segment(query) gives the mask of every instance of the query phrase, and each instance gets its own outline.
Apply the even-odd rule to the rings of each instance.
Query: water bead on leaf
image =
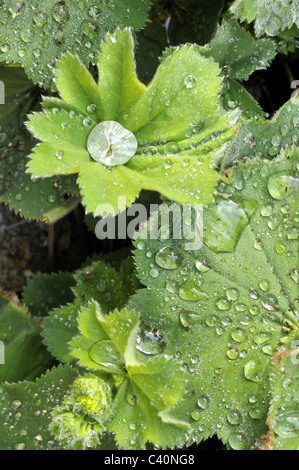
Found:
[[[129,161],[131,157],[135,155],[138,146],[137,141],[134,135],[117,122],[113,121],[105,121],[95,126],[89,135],[87,142],[87,148],[92,158],[97,161],[105,165],[110,166],[122,165]]]

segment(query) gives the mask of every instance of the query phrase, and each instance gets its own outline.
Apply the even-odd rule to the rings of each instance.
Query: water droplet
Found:
[[[260,370],[260,364],[258,360],[250,360],[245,364],[244,369],[244,374],[247,379],[254,382],[259,383],[261,382],[261,379],[259,375],[261,371]]]
[[[95,104],[89,104],[87,107],[87,113],[94,114],[96,113],[97,107]]]
[[[277,243],[275,247],[275,251],[276,249],[277,254],[283,254],[286,250],[287,248],[285,244],[280,241],[278,242]]]
[[[244,450],[245,450],[247,446],[247,439],[245,434],[241,431],[230,435],[229,440],[229,444],[233,450],[239,450],[237,451]]]
[[[113,121],[104,121],[95,126],[90,133],[87,142],[87,148],[92,158],[97,161],[109,166],[112,166],[124,164],[130,160],[130,159],[136,152],[138,144],[134,135],[118,123]]]
[[[34,437],[33,439],[35,444],[39,444],[43,441],[43,437],[39,434],[35,436]]]
[[[155,355],[161,353],[166,348],[166,344],[163,338],[157,331],[153,330],[148,330],[145,325],[141,325],[140,329],[137,334],[137,341],[136,348],[144,354],[149,355]]]
[[[40,11],[39,11],[35,13],[33,17],[33,20],[37,27],[41,28],[45,25],[46,21],[46,14],[44,12]]]
[[[64,151],[62,150],[57,150],[55,154],[55,155],[58,160],[62,160],[62,159],[64,155]]]
[[[19,400],[14,400],[12,403],[13,407],[16,409],[20,408],[22,404],[23,403]]]
[[[265,292],[266,292],[270,289],[270,285],[268,281],[264,280],[262,280],[259,284],[260,288]]]
[[[205,293],[200,291],[199,289],[199,285],[194,282],[195,281],[189,280],[188,279],[181,287],[179,291],[179,295],[183,300],[190,301],[196,301],[202,299],[206,299],[209,297]]]
[[[213,327],[217,325],[219,322],[219,318],[218,316],[213,314],[209,314],[206,318],[206,322],[207,326]]]
[[[18,450],[24,450],[25,448],[25,444],[23,443],[19,443],[15,445],[15,449]]]
[[[82,33],[86,35],[89,39],[94,39],[95,37],[98,33],[99,29],[98,22],[95,20],[84,20],[81,25],[81,29]]]
[[[210,405],[210,399],[206,395],[202,395],[198,397],[197,403],[198,407],[204,410],[208,409]]]
[[[191,89],[189,88],[194,88],[196,84],[196,78],[192,75],[187,75],[185,78],[184,82],[186,87],[186,88]]]
[[[191,414],[192,419],[196,421],[197,421],[201,418],[201,414],[200,410],[196,409],[198,410],[194,410]]]
[[[62,24],[66,23],[69,19],[69,13],[68,8],[65,2],[66,1],[61,1],[57,3],[56,3],[53,8],[52,10],[52,14],[55,21],[61,24]]]
[[[265,31],[267,35],[272,36],[276,36],[279,32],[282,26],[282,22],[280,18],[278,16],[272,15],[271,16],[265,26]]]
[[[150,273],[150,276],[154,278],[157,278],[159,275],[159,270],[155,268],[152,268],[149,273]]]
[[[164,163],[164,168],[167,169],[171,168],[173,165],[173,164],[172,160],[168,159],[166,160],[164,160],[163,165]]]
[[[269,334],[264,332],[259,332],[253,338],[255,343],[260,345],[266,342],[271,338]]]
[[[6,43],[3,44],[2,43],[0,47],[1,51],[1,52],[5,53],[9,52],[10,49],[10,45]]]
[[[261,251],[263,250],[263,246],[261,241],[260,239],[256,239],[254,242],[254,247],[257,251]]]
[[[24,9],[24,1],[22,0],[18,0],[20,1],[12,1],[10,2],[9,11],[11,14],[13,18],[14,18],[21,13]]]
[[[100,340],[92,345],[88,352],[89,358],[96,364],[100,366],[100,368],[105,369],[111,370],[117,372],[122,372],[123,368],[123,362],[118,350],[113,342],[109,340]]]
[[[157,265],[164,269],[168,270],[172,270],[176,269],[180,266],[181,262],[181,258],[180,257],[172,248],[173,247],[164,247],[158,251],[155,256],[155,261]]]
[[[227,357],[231,360],[236,360],[238,358],[239,352],[238,350],[234,348],[230,348],[227,352]]]
[[[276,200],[280,200],[284,198],[289,196],[298,187],[299,181],[298,179],[294,178],[291,174],[287,174],[283,172],[272,175],[268,178],[268,190],[272,198]]]
[[[264,410],[258,407],[255,407],[250,410],[249,411],[249,416],[253,419],[261,419],[263,418],[265,414]]]
[[[229,301],[235,301],[239,299],[239,294],[240,296],[239,290],[235,288],[230,288],[226,290],[226,295]]]
[[[202,315],[194,311],[188,310],[182,310],[180,314],[180,320],[184,328],[188,329],[193,325],[200,322],[202,319]]]
[[[233,252],[243,230],[249,222],[249,220],[244,210],[237,204],[233,203],[230,201],[220,201],[217,205],[213,205],[207,213],[204,234],[204,243],[215,252]]]
[[[236,329],[232,331],[231,336],[233,340],[239,343],[241,343],[245,341],[247,337],[246,333],[243,329],[239,328],[236,328]]]
[[[195,265],[198,271],[201,272],[207,272],[210,268],[207,263],[207,261],[203,259],[204,260],[197,260],[195,261]]]
[[[222,297],[217,300],[216,304],[218,308],[219,309],[223,311],[228,310],[231,308],[231,303],[229,299],[224,297]]]
[[[273,207],[271,205],[267,205],[262,207],[260,212],[262,217],[268,217],[272,215],[273,213]]]
[[[227,415],[227,421],[232,425],[237,425],[241,423],[242,419],[241,413],[237,410],[233,410],[235,409],[232,410],[231,409]]]

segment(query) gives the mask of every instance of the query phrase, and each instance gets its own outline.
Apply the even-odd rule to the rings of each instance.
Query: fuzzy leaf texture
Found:
[[[20,67],[10,67],[0,66],[0,80],[5,84],[5,104],[0,104],[0,157],[1,163],[0,186],[0,201],[9,204],[10,208],[24,217],[31,219],[41,219],[46,216],[51,222],[68,211],[68,205],[76,203],[76,198],[65,199],[64,194],[77,194],[77,188],[73,177],[56,177],[32,182],[30,175],[26,174],[27,155],[37,143],[30,135],[24,125],[25,117],[36,98],[36,89]]]
[[[30,380],[34,379],[48,368],[52,364],[52,360],[42,343],[41,330],[41,326],[36,319],[31,318],[24,309],[16,305],[7,298],[0,296],[0,383],[7,381]],[[23,360],[26,356],[26,361]]]
[[[237,107],[241,109],[245,117],[263,117],[266,115],[254,99],[240,83],[239,80],[247,79],[254,71],[267,68],[276,54],[276,49],[275,42],[269,38],[257,39],[248,31],[240,26],[238,22],[230,18],[224,20],[218,27],[216,34],[211,43],[199,48],[202,55],[213,58],[219,65],[224,76],[224,80],[221,97],[223,107],[229,111]]]
[[[44,450],[63,449],[57,442],[55,443],[53,434],[50,432],[49,427],[51,420],[51,413],[58,402],[62,402],[65,394],[77,375],[76,370],[69,367],[60,365],[56,368],[52,368],[34,382],[28,381],[8,384],[8,382],[0,386],[0,401],[1,405],[0,418],[0,450]]]
[[[231,7],[232,13],[241,21],[246,21],[250,23],[254,21],[255,36],[260,37],[265,34],[269,36],[276,36],[281,32],[292,27],[294,23],[299,27],[299,0],[274,0],[270,2],[266,0],[235,0]]]
[[[69,350],[69,341],[78,334],[77,320],[80,309],[93,299],[100,305],[102,313],[107,314],[114,309],[122,309],[127,303],[131,295],[136,291],[140,284],[135,274],[132,259],[128,257],[119,265],[117,269],[102,261],[95,261],[76,271],[70,279],[66,274],[60,273],[59,275],[53,274],[49,276],[36,276],[29,282],[24,294],[24,299],[32,312],[37,308],[34,296],[30,302],[29,297],[39,287],[44,297],[46,292],[53,295],[51,306],[47,302],[46,306],[57,307],[52,310],[48,308],[49,315],[44,319],[42,334],[46,345],[53,356],[63,362],[75,362]],[[61,286],[60,297],[54,295],[52,289],[57,285]],[[65,284],[73,285],[71,291],[67,289]],[[71,294],[75,299],[73,303],[69,303]],[[53,299],[62,301],[54,305]],[[44,305],[40,304],[39,309]]]
[[[192,372],[188,385],[189,391],[177,408],[175,416],[180,418],[188,416],[188,421],[194,430],[194,437],[198,442],[216,433],[230,448],[238,450],[255,447],[260,436],[266,432],[266,423],[270,397],[269,374],[274,352],[284,350],[286,341],[295,336],[299,325],[297,309],[298,285],[297,243],[298,231],[298,175],[298,151],[283,153],[273,161],[253,158],[226,172],[218,188],[219,195],[215,204],[211,204],[203,211],[203,246],[199,249],[186,249],[187,240],[178,237],[167,239],[161,218],[159,238],[152,239],[143,232],[136,241],[135,258],[140,279],[147,287],[136,294],[129,303],[129,307],[141,311],[143,320],[153,328],[158,328],[163,341],[164,353],[180,358],[186,369]]]
[[[45,112],[30,114],[27,126],[34,136],[43,142],[36,146],[28,164],[28,171],[35,177],[46,177],[67,174],[79,174],[78,180],[86,210],[96,215],[112,214],[122,210],[136,199],[141,189],[156,191],[181,203],[205,203],[212,202],[218,175],[214,168],[226,151],[236,126],[236,113],[225,113],[219,105],[219,93],[222,85],[218,67],[211,59],[202,57],[192,45],[178,48],[159,67],[151,83],[146,87],[138,79],[135,72],[132,35],[129,28],[107,36],[98,60],[99,80],[97,84],[77,58],[68,53],[58,61],[56,67],[56,84],[62,100],[44,99]],[[124,163],[117,162],[110,167],[108,161],[100,162],[94,156],[103,140],[98,126],[100,122],[114,129],[123,126],[132,139],[137,139],[137,152]],[[97,143],[90,149],[90,136],[96,134]],[[112,144],[106,154],[107,159],[111,149],[116,144]],[[112,133],[112,139],[117,139],[117,134]],[[124,154],[128,148],[122,148]]]
[[[60,1],[54,0],[45,0],[41,3],[36,0],[17,1],[5,0],[1,3],[0,22],[0,61],[19,63],[23,65],[28,76],[35,82],[46,88],[52,86],[53,70],[55,59],[68,51],[79,56],[82,62],[87,66],[91,62],[95,64],[97,60],[97,52],[102,40],[107,32],[113,30],[118,26],[121,27],[132,26],[135,30],[143,27],[147,19],[147,11],[150,5],[150,0],[124,0],[120,2],[116,2],[93,0],[83,0],[76,2],[69,0]]]
[[[179,361],[162,355],[156,355],[147,360],[137,355],[136,345],[139,326],[139,314],[134,311],[122,310],[120,312],[116,310],[104,317],[97,303],[91,301],[88,306],[82,309],[79,316],[78,323],[81,336],[75,337],[71,342],[71,351],[74,356],[79,359],[79,364],[91,371],[95,371],[107,374],[114,379],[116,390],[109,419],[105,422],[106,429],[113,432],[117,443],[120,448],[131,449],[142,449],[148,441],[162,447],[178,445],[184,442],[184,430],[188,429],[188,425],[184,421],[173,418],[172,409],[180,400],[184,392],[186,381],[185,373],[181,371]]]
[[[266,441],[261,440],[262,448],[278,450],[298,450],[299,442],[299,425],[298,421],[299,409],[298,386],[299,386],[299,363],[298,359],[299,345],[298,335],[297,339],[293,340],[286,351],[279,353],[274,357],[272,371],[270,378],[273,398],[272,398],[270,411],[268,419],[269,429]]]

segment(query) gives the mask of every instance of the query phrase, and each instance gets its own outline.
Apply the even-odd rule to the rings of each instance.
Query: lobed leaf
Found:
[[[141,360],[137,356],[136,345],[139,322],[139,313],[124,309],[119,312],[116,310],[108,315],[104,316],[96,302],[91,302],[87,307],[82,309],[79,316],[78,324],[81,335],[73,339],[71,343],[71,349],[73,356],[79,359],[79,364],[91,370],[101,371],[109,374],[120,375],[119,379],[115,378],[117,390],[112,406],[111,414],[106,423],[106,428],[115,433],[116,442],[120,448],[133,449],[143,448],[148,440],[157,445],[175,445],[183,442],[184,431],[189,427],[181,420],[174,419],[168,412],[179,402],[184,392],[185,379],[177,361],[163,356],[155,357],[147,361]],[[124,422],[128,423],[127,427],[122,426]]]
[[[298,330],[297,303],[297,242],[298,224],[295,211],[298,205],[297,176],[298,149],[292,153],[288,152],[272,161],[255,158],[227,171],[218,187],[218,197],[215,204],[210,204],[203,214],[203,246],[199,249],[186,249],[186,239],[172,236],[163,238],[162,231],[158,239],[150,239],[149,234],[143,233],[136,242],[135,258],[140,278],[147,288],[138,291],[129,303],[129,307],[141,311],[143,320],[154,329],[158,329],[163,341],[163,353],[180,358],[186,370],[192,372],[188,385],[189,392],[175,409],[174,416],[180,419],[187,416],[197,442],[216,434],[231,448],[238,450],[254,447],[256,442],[265,431],[270,397],[269,377],[273,354],[284,349],[285,337],[292,338]]]
[[[59,1],[55,0],[44,0],[42,5],[36,0],[30,0],[12,3],[8,0],[3,0],[0,16],[0,37],[1,43],[0,60],[15,63],[21,63],[29,77],[35,82],[49,89],[53,84],[52,80],[55,59],[68,52],[78,56],[86,67],[91,62],[96,65],[98,50],[102,40],[107,32],[115,29],[116,25],[122,28],[128,26],[138,30],[143,27],[147,19],[147,11],[150,4],[149,0],[128,0],[113,3],[96,0],[83,0],[79,4],[70,0]],[[77,71],[83,72],[83,66],[79,65]],[[71,60],[68,54],[65,60]],[[20,31],[16,36],[15,31]]]
[[[41,326],[36,319],[31,318],[24,309],[16,305],[6,297],[0,297],[0,383],[7,381],[30,380],[34,379],[43,372],[52,364],[52,359],[46,350],[42,343],[41,330]]]
[[[270,3],[266,0],[235,0],[231,7],[231,11],[236,17],[242,21],[246,21],[250,23],[254,21],[255,36],[260,37],[264,34],[270,36],[276,36],[285,30],[291,28],[295,24],[299,27],[299,4],[298,0],[274,0]]]

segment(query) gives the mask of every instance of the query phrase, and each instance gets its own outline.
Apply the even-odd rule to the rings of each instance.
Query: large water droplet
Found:
[[[229,444],[233,450],[239,450],[237,451],[244,450],[245,450],[247,446],[247,440],[246,435],[242,432],[238,432],[233,434],[229,437]]]
[[[55,21],[61,24],[62,24],[66,23],[69,19],[69,13],[67,5],[66,5],[65,1],[61,1],[57,3],[56,3],[53,8],[52,11],[53,19],[54,17]]]
[[[166,348],[166,344],[162,336],[156,331],[147,329],[145,325],[141,325],[140,329],[137,334],[137,341],[136,348],[144,354],[149,355],[155,355],[161,353]]]
[[[202,299],[206,299],[209,297],[205,293],[200,291],[199,286],[194,281],[190,280],[187,280],[181,287],[179,291],[179,295],[183,300],[192,301],[196,301]]]
[[[246,333],[243,329],[239,328],[234,329],[231,334],[233,340],[239,343],[241,343],[245,341],[247,337]]]
[[[201,272],[205,272],[209,271],[210,267],[208,265],[207,261],[203,259],[204,260],[197,260],[195,261],[195,265],[198,271]]]
[[[204,241],[209,248],[216,252],[233,252],[243,230],[245,228],[249,221],[244,209],[240,208],[238,204],[233,203],[229,201],[222,201],[210,208],[210,210],[206,212],[205,220]]]
[[[280,18],[278,16],[272,15],[271,16],[267,23],[266,22],[265,30],[266,34],[270,36],[276,36],[280,30],[282,26],[282,22]]]
[[[87,142],[87,148],[92,158],[97,161],[109,166],[122,165],[129,161],[132,156],[135,155],[138,145],[137,141],[134,135],[117,122],[113,121],[104,121],[95,126],[90,133]]]
[[[86,35],[89,39],[94,39],[95,37],[98,33],[99,29],[98,22],[94,20],[84,20],[81,25],[81,29],[82,33]]]
[[[281,172],[270,176],[268,180],[268,190],[272,198],[276,200],[280,200],[286,197],[288,197],[291,193],[295,191],[299,184],[299,180],[295,178],[290,174],[286,174],[285,172]]]
[[[184,82],[186,87],[186,88],[190,89],[188,88],[194,88],[196,84],[196,78],[192,75],[187,75],[185,78]]]
[[[155,263],[156,261],[157,265],[164,269],[168,270],[172,270],[176,269],[180,266],[181,262],[181,258],[180,257],[172,248],[173,247],[163,247],[163,248],[159,250],[156,254],[155,259]]]
[[[232,425],[237,425],[241,423],[242,419],[241,413],[237,410],[233,410],[235,409],[232,410],[231,409],[227,415],[227,421]]]
[[[205,395],[200,395],[197,401],[197,406],[203,410],[204,410],[208,409],[210,405],[210,398]]]
[[[88,353],[89,357],[93,362],[101,367],[101,368],[116,372],[123,371],[123,361],[120,355],[118,350],[112,341],[108,340],[102,340],[97,342],[90,348]]]
[[[244,374],[247,379],[254,382],[259,383],[261,382],[260,372],[260,364],[258,360],[250,360],[245,364],[244,369]]]
[[[202,319],[202,315],[194,311],[188,310],[182,310],[180,314],[180,320],[184,328],[188,329],[193,325],[200,322]]]

